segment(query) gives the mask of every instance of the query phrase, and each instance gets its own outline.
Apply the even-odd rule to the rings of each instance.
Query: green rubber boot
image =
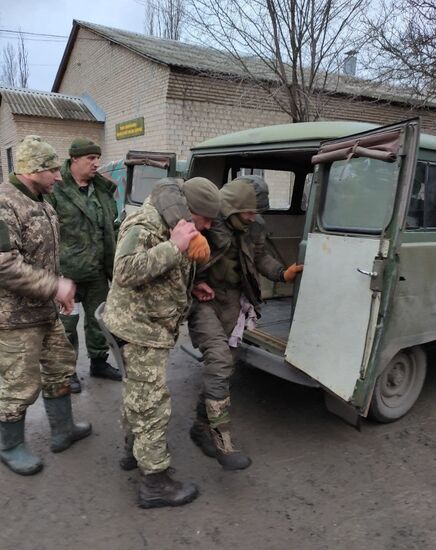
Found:
[[[43,463],[39,458],[31,453],[24,443],[24,436],[25,420],[24,417],[16,422],[0,422],[0,460],[4,463],[14,472],[21,475],[32,475],[37,473],[43,469]]]
[[[91,434],[92,428],[91,424],[86,422],[74,424],[72,414],[71,399],[70,395],[50,399],[46,398],[43,399],[51,430],[51,450],[55,453],[61,452],[69,448],[73,443],[86,437]]]

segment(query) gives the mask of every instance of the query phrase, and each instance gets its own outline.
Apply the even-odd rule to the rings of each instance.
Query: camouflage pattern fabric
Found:
[[[29,135],[22,140],[17,147],[16,154],[16,174],[29,174],[52,169],[60,168],[61,165],[57,154],[55,150],[51,145],[44,141],[39,136],[33,135]]]
[[[177,338],[180,324],[187,313],[191,302],[190,294],[194,272],[194,265],[170,240],[169,227],[148,199],[141,208],[127,217],[121,225],[115,258],[113,282],[107,298],[103,319],[111,332],[129,342],[148,347],[167,348],[173,347]]]
[[[35,402],[41,389],[45,398],[56,398],[70,393],[69,382],[70,376],[74,373],[75,361],[74,351],[67,339],[61,321],[57,321],[36,327],[0,331],[0,422],[12,422],[20,420],[24,415],[28,406]]]
[[[116,203],[114,197],[116,186],[101,174],[96,174],[90,183],[93,187],[93,191],[87,196],[81,192],[70,171],[70,162],[68,158],[61,168],[62,182],[56,184],[51,194],[47,195],[47,199],[55,209],[60,221],[60,262],[63,275],[77,282],[83,282],[99,279],[102,271],[108,279],[112,278],[113,263],[118,227]]]
[[[169,391],[166,384],[166,363],[169,353],[168,349],[147,348],[133,344],[127,344],[122,347],[123,358],[125,363],[127,377],[123,381],[123,392],[122,415],[124,425],[127,433],[134,435],[133,453],[142,471],[147,474],[163,471],[169,467],[170,461],[170,456],[167,445],[166,433],[171,413],[171,404]]]
[[[215,429],[224,425],[228,425],[230,422],[230,415],[229,411],[230,405],[230,396],[225,399],[221,400],[216,400],[206,399],[205,402],[207,414],[211,428]]]
[[[84,327],[86,347],[90,358],[107,358],[109,348],[105,338],[95,318],[95,311],[100,304],[105,301],[109,289],[106,277],[102,274],[99,280],[77,283],[76,290],[75,301],[82,304],[85,315]],[[60,315],[60,318],[65,328],[66,334],[75,351],[77,357],[79,348],[79,343],[77,331],[77,326],[79,319],[79,315]]]
[[[14,175],[10,175],[9,180],[0,186],[0,329],[7,329],[40,325],[57,319],[57,308],[53,300],[57,290],[59,271],[59,258],[58,237],[59,227],[56,214],[52,207],[41,198],[34,196]]]

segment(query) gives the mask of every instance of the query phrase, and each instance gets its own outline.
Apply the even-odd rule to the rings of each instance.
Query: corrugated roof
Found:
[[[68,120],[93,121],[103,122],[99,117],[94,115],[92,111],[88,106],[84,98],[56,93],[18,88],[0,87],[0,96],[9,106],[13,114],[52,118]]]
[[[76,20],[73,25],[72,31],[52,89],[58,89],[79,28],[86,28],[113,42],[125,47],[146,58],[157,63],[177,68],[194,71],[198,73],[209,73],[239,78],[255,77],[264,80],[277,81],[277,74],[266,67],[262,61],[254,56],[248,56],[244,58],[245,69],[243,65],[226,52],[212,48],[176,41],[152,37],[119,29]],[[376,82],[348,76],[333,74],[324,83],[324,75],[320,74],[322,89],[334,94],[338,93],[360,97],[421,106],[422,102],[418,98],[414,98],[405,90],[392,87],[380,86]],[[436,101],[426,102],[427,107],[436,107]]]

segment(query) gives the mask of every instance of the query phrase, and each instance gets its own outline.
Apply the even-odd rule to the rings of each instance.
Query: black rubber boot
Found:
[[[71,376],[70,381],[70,389],[71,393],[81,393],[82,389],[81,383],[76,372]]]
[[[116,381],[122,381],[122,376],[119,370],[110,365],[106,360],[106,358],[101,357],[99,358],[92,358],[90,365],[90,376],[108,379]]]
[[[205,455],[212,458],[216,458],[217,450],[213,439],[207,414],[205,403],[200,399],[197,404],[196,410],[197,416],[190,430],[190,436],[192,440],[202,451]]]
[[[125,435],[124,442],[124,456],[120,459],[119,464],[121,468],[126,471],[132,470],[138,467],[137,461],[133,453],[133,448],[134,438],[133,434]]]
[[[153,508],[169,506],[178,506],[186,504],[194,500],[198,495],[198,489],[196,485],[192,483],[182,483],[171,478],[168,469],[159,473],[147,474],[142,474],[139,490],[138,506],[142,508]]]
[[[211,430],[214,442],[217,449],[216,458],[224,470],[236,470],[245,469],[250,466],[252,462],[250,458],[240,450],[235,449],[232,441],[230,429],[230,424],[223,424],[225,425],[220,425],[215,429]]]
[[[72,416],[71,397],[69,395],[50,399],[45,398],[43,399],[49,422],[51,429],[51,450],[55,453],[61,452],[69,448],[73,443],[90,435],[92,428],[91,424],[86,422],[75,424]]]
[[[21,475],[32,475],[37,473],[43,469],[43,463],[39,458],[31,453],[24,443],[24,437],[25,419],[23,418],[16,422],[0,422],[0,459],[14,472]]]

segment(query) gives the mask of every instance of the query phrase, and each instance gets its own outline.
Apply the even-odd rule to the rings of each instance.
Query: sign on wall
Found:
[[[116,124],[116,139],[118,140],[144,135],[145,131],[144,126],[144,117],[140,117]]]

